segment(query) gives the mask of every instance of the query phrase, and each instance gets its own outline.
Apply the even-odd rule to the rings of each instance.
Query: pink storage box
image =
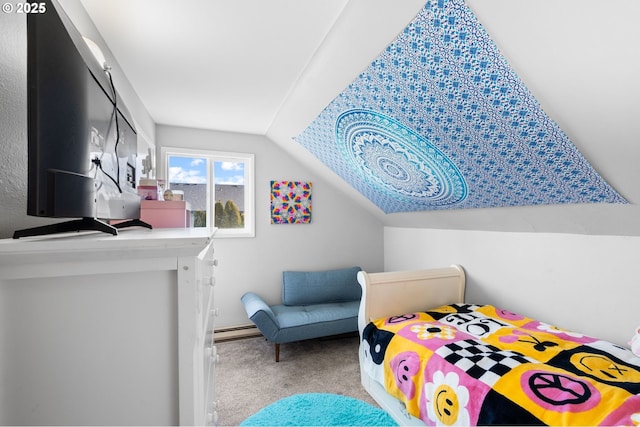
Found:
[[[156,228],[180,228],[191,227],[191,208],[189,203],[185,201],[169,201],[147,200],[141,200],[141,212],[140,219]]]

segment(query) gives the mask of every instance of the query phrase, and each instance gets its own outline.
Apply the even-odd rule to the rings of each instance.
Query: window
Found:
[[[255,236],[254,191],[253,179],[254,173],[254,154],[249,154],[165,147],[161,149],[167,186],[170,190],[183,192],[185,200],[191,205],[194,227],[217,227],[216,237],[251,237]]]

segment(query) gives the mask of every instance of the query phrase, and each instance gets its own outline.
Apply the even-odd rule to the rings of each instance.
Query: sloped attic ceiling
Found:
[[[379,219],[388,226],[480,230],[640,235],[640,209],[637,204],[640,199],[640,170],[635,164],[640,155],[640,104],[635,101],[640,95],[640,56],[634,54],[640,41],[640,26],[636,26],[634,16],[640,15],[640,3],[633,0],[616,0],[606,3],[593,0],[465,0],[467,4],[521,80],[530,90],[550,119],[556,123],[598,173],[629,203],[578,203],[467,209],[451,209],[382,214]],[[319,171],[330,169],[299,143],[289,144],[289,138],[299,136],[350,83],[371,64],[377,55],[365,61],[356,48],[344,42],[350,32],[348,27],[336,26],[335,35],[327,41],[328,50],[317,67],[310,68],[270,128],[268,136]],[[344,57],[358,57],[363,67],[348,80],[328,64],[337,63]],[[356,200],[370,206],[372,202],[339,178],[333,181]],[[341,89],[331,92],[337,81]],[[306,101],[308,108],[299,108]],[[323,96],[310,97],[313,92]]]
[[[627,203],[603,180],[562,131],[547,115],[501,54],[487,33],[463,0],[434,0],[428,2],[418,15],[382,53],[344,90],[330,104],[296,140],[386,213],[429,210],[568,203]]]
[[[316,173],[323,174],[335,189],[343,191],[386,225],[442,228],[541,231],[639,235],[640,170],[636,165],[640,154],[640,82],[639,27],[640,3],[636,0],[465,0],[524,86],[529,89],[548,117],[602,177],[629,203],[592,203],[433,210],[387,214],[293,138],[301,135],[314,119],[372,63],[423,8],[427,0],[171,0],[112,0],[80,0],[109,47],[108,53],[115,57],[156,123],[227,131],[263,134]],[[408,122],[400,121],[406,127],[415,130]]]

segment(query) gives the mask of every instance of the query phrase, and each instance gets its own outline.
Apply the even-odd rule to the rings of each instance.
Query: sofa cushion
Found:
[[[272,341],[279,343],[284,343],[358,331],[358,316],[359,300],[339,303],[321,304],[302,306],[286,306],[282,305],[272,306],[273,312],[279,321],[280,327]]]
[[[289,306],[279,305],[271,307],[278,320],[281,329],[299,326],[350,318],[357,318],[358,313],[359,303],[355,301],[350,302],[318,304],[303,306]]]
[[[282,292],[283,298],[283,304],[289,306],[351,301],[359,300],[361,296],[361,288],[357,280],[357,273],[361,270],[358,266],[342,269],[310,272],[294,271],[287,271],[283,272]]]

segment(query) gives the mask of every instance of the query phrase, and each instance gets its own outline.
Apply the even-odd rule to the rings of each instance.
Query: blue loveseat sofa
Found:
[[[257,293],[249,292],[244,294],[241,300],[249,318],[258,328],[267,340],[275,343],[275,361],[279,362],[280,344],[358,331],[358,315],[361,293],[361,288],[357,280],[357,274],[361,267],[350,267],[341,269],[309,272],[295,271],[284,271],[282,278],[282,304],[269,306]]]

